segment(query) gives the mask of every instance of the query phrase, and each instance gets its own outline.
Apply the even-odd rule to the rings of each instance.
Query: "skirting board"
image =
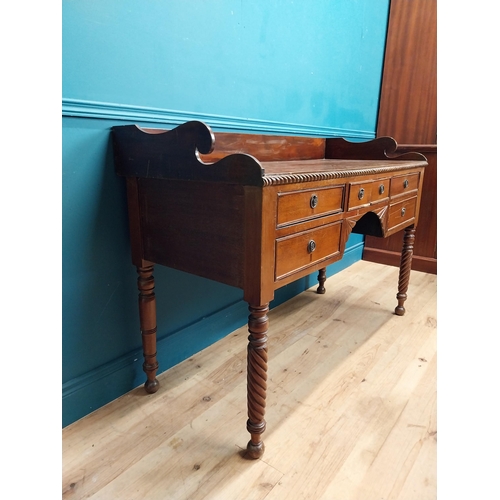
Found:
[[[64,383],[62,389],[62,427],[65,427],[141,385],[145,382],[145,375],[142,369],[143,357],[141,348],[88,373]],[[248,303],[239,301],[163,339],[157,341],[157,357],[159,364],[158,375],[207,347],[245,324],[248,316]],[[273,308],[305,290],[317,284],[317,272],[275,291],[275,298],[270,306]],[[362,258],[364,241],[346,248],[343,259],[327,267],[327,278],[348,267]]]
[[[379,249],[369,248],[365,247],[363,253],[363,260],[398,267],[400,266],[401,258],[401,254],[397,252]],[[416,255],[414,254],[412,258],[412,264],[411,269],[417,271],[433,274],[437,274],[437,259]]]

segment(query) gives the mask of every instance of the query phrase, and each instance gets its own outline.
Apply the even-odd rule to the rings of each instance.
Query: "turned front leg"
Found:
[[[414,244],[415,236],[415,229],[413,225],[405,228],[399,275],[398,290],[397,296],[398,304],[395,310],[395,315],[403,316],[405,312],[404,303],[406,301],[410,275]]]
[[[156,319],[156,301],[154,289],[153,265],[145,267],[138,267],[137,271],[139,275],[138,279],[139,297],[139,307],[140,323],[144,358],[143,369],[148,377],[145,383],[145,388],[148,393],[155,393],[159,387],[159,383],[156,378],[156,374],[158,367],[156,347],[156,334],[157,330]]]
[[[248,321],[249,340],[247,362],[247,386],[248,414],[247,429],[251,436],[251,438],[247,446],[246,457],[253,459],[260,458],[264,452],[264,445],[261,436],[267,426],[264,418],[266,402],[267,380],[267,344],[268,318],[269,304],[261,306],[249,306],[250,313]]]
[[[318,273],[318,275],[317,279],[319,283],[317,290],[316,290],[318,294],[325,294],[326,290],[324,286],[324,284],[326,280],[326,268],[321,268]]]

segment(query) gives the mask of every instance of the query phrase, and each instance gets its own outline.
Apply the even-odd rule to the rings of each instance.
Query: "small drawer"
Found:
[[[276,240],[276,255],[275,278],[277,280],[312,265],[317,262],[331,257],[340,252],[340,245],[342,221],[319,227],[315,229],[298,233],[285,237]]]
[[[417,197],[413,197],[396,203],[391,204],[389,208],[388,219],[388,231],[410,220],[415,217]]]
[[[306,220],[312,218],[342,211],[342,206],[344,185],[329,188],[311,189],[299,191],[287,192],[278,193],[277,216],[277,227]]]
[[[348,210],[363,206],[369,205],[371,201],[372,189],[372,181],[365,181],[367,182],[354,183],[350,183],[349,188]]]
[[[411,174],[400,176],[396,176],[392,178],[391,183],[391,196],[395,196],[397,195],[415,190],[418,188],[419,178],[420,173]]]
[[[371,202],[374,203],[381,200],[389,198],[390,186],[390,178],[376,180],[371,183]]]

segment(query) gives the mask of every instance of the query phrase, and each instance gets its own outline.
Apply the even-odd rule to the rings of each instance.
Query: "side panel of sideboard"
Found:
[[[245,237],[244,230],[244,191],[241,186],[228,184],[156,179],[139,179],[138,184],[144,256],[149,261],[237,287],[243,288],[243,250]]]

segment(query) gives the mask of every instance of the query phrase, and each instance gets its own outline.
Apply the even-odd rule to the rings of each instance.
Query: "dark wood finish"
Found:
[[[412,263],[412,269],[437,274],[437,106],[437,12],[437,0],[392,0],[391,4],[377,130],[377,136],[393,136],[398,138],[399,144],[396,152],[418,151],[425,154],[429,164],[426,170],[422,194],[421,210]],[[392,237],[382,240],[367,235],[362,259],[397,266],[399,266],[400,242],[399,237]]]
[[[281,136],[257,134],[248,134],[218,133],[212,152],[208,155],[201,154],[200,159],[205,162],[212,162],[220,160],[230,154],[245,154],[252,155],[260,161],[272,161],[321,159],[324,158],[325,143],[325,139],[317,138]]]
[[[424,169],[427,164],[424,156],[413,151],[397,156],[395,140],[387,137],[359,144],[339,139],[284,138],[246,134],[222,134],[222,144],[230,149],[227,155],[219,148],[216,161],[208,161],[214,147],[215,135],[202,122],[189,122],[170,131],[142,130],[135,126],[114,127],[112,131],[116,173],[127,178],[132,258],[139,271],[139,306],[145,358],[144,369],[147,375],[146,391],[157,391],[156,330],[153,265],[160,264],[241,288],[249,305],[248,384],[248,428],[251,438],[247,448],[247,458],[259,458],[264,450],[262,435],[265,429],[268,312],[275,290],[299,278],[318,270],[318,293],[324,293],[325,267],[342,258],[347,238],[352,231],[386,237],[408,227],[402,255],[397,314],[401,314],[408,286],[415,227],[418,221]],[[258,159],[247,152],[260,153],[266,160]]]
[[[154,290],[155,283],[154,282],[153,272],[154,266],[152,265],[145,267],[138,267],[137,270],[139,275],[138,279],[139,297],[139,311],[143,348],[144,361],[143,368],[147,376],[145,384],[145,388],[148,393],[153,393],[158,390],[159,384],[156,378],[156,374],[158,367],[156,347],[156,334],[157,330],[156,319],[156,300]]]
[[[437,77],[437,0],[391,0],[381,93],[379,114],[377,126],[377,135],[381,136],[399,131],[397,136],[399,144],[437,144]]]
[[[407,292],[409,284],[411,266],[415,236],[415,231],[414,226],[405,227],[402,253],[401,254],[401,260],[398,284],[398,291],[397,296],[398,304],[395,309],[395,314],[401,316],[405,313],[404,303],[407,298]]]
[[[264,445],[261,436],[266,427],[266,423],[264,419],[266,403],[267,379],[267,363],[268,359],[267,346],[268,319],[269,303],[261,306],[249,306],[250,315],[248,321],[248,330],[250,334],[248,338],[247,375],[247,386],[248,414],[247,429],[252,437],[247,446],[247,457],[253,459],[261,457],[264,451]]]
[[[317,279],[319,283],[319,285],[317,289],[317,293],[320,294],[324,294],[326,293],[326,289],[324,285],[326,281],[326,268],[323,268],[319,270]]]

